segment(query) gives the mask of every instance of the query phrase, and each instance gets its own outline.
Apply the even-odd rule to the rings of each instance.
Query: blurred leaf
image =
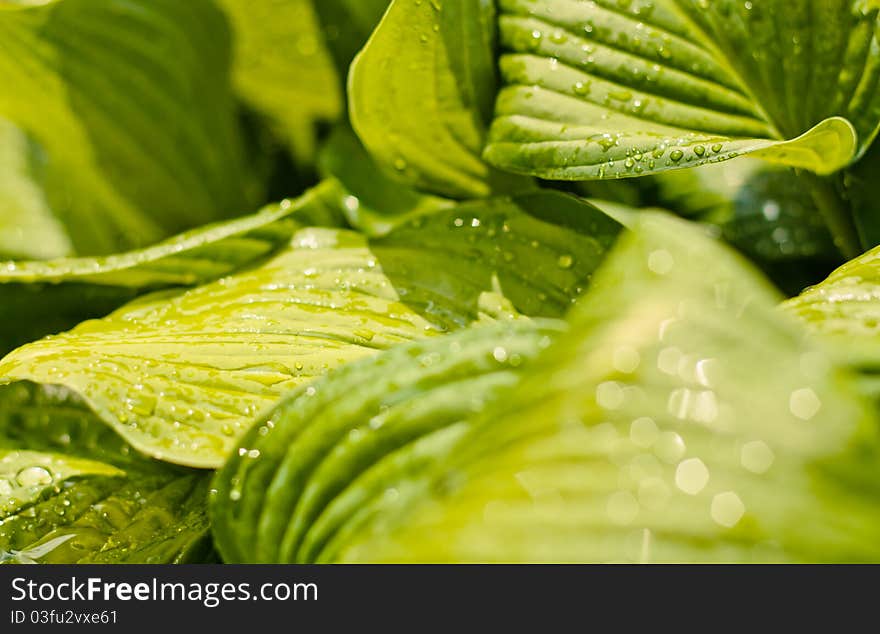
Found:
[[[39,148],[22,131],[7,121],[0,119],[0,257],[37,259],[66,256],[72,252],[72,246],[64,228],[49,208],[41,183],[42,178],[39,167]]]
[[[336,64],[337,71],[343,78],[347,76],[350,64],[359,50],[363,47],[389,5],[389,0],[313,0],[315,11],[320,19],[324,36]]]
[[[321,150],[320,165],[325,175],[334,177],[340,181],[349,192],[340,205],[351,225],[370,236],[384,235],[398,225],[418,216],[452,206],[454,201],[421,193],[393,179],[377,166],[354,133],[346,126],[338,126]]]
[[[236,88],[245,102],[267,117],[288,145],[299,162],[312,161],[316,151],[316,122],[336,120],[342,114],[342,97],[339,80],[328,51],[311,0],[218,0],[229,17],[234,37],[234,56],[233,77]]]
[[[843,190],[850,206],[854,220],[858,229],[862,247],[867,250],[880,245],[880,145],[876,141],[861,160],[844,173],[843,180]]]
[[[647,216],[634,233],[625,235],[570,318],[570,329],[524,370],[518,385],[491,403],[434,467],[395,481],[396,497],[334,552],[337,561],[553,562],[632,561],[652,562],[871,561],[879,559],[876,468],[879,429],[855,394],[847,377],[801,329],[774,309],[778,296],[743,262],[680,221]]]
[[[793,170],[754,159],[743,158],[725,163],[663,173],[653,177],[656,203],[688,218],[706,223],[717,228],[721,237],[749,257],[789,294],[796,294],[825,275],[841,262],[832,238],[812,197],[808,184]]]
[[[862,391],[880,402],[880,246],[847,263],[835,271],[824,281],[785,303],[784,310],[801,319],[808,328],[828,341],[830,350],[844,363],[849,365],[859,372]]]
[[[103,254],[144,246],[187,228],[247,211],[254,205],[258,189],[250,177],[239,134],[234,103],[228,81],[229,58],[226,26],[222,14],[208,0],[60,0],[36,7],[0,6],[0,75],[11,89],[0,91],[0,113],[26,134],[42,160],[40,184],[44,200],[31,197],[31,203],[56,216],[76,254]],[[42,240],[43,232],[23,237],[25,242]],[[55,247],[50,254],[59,255],[68,250]],[[3,172],[12,173],[16,170],[7,163]]]

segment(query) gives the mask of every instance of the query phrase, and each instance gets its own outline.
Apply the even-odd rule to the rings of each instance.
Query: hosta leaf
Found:
[[[845,264],[835,271],[824,281],[785,303],[784,310],[800,318],[808,328],[829,341],[831,350],[844,362],[850,365],[860,373],[862,391],[880,400],[880,338],[880,246]]]
[[[877,42],[878,10],[858,0],[712,0],[636,0],[622,4],[614,0],[499,0],[500,67],[504,86],[499,95],[485,156],[491,164],[507,170],[566,180],[626,177],[718,161],[749,153],[771,161],[826,174],[842,169],[868,147],[880,124],[880,49]]]
[[[336,63],[337,70],[343,78],[347,75],[349,67],[357,52],[362,48],[389,5],[389,0],[313,0],[314,9],[319,18],[328,47]]]
[[[139,299],[103,319],[83,323],[70,332],[24,346],[0,361],[0,382],[23,380],[67,386],[82,394],[91,407],[135,447],[152,456],[192,466],[217,467],[259,411],[274,404],[285,392],[339,365],[393,345],[492,317],[561,315],[580,292],[618,232],[619,225],[593,207],[564,195],[548,193],[469,204],[417,219],[382,238],[370,242],[354,232],[321,228],[304,229],[294,234],[290,247],[257,267],[184,292],[164,292]]]
[[[340,560],[471,561],[861,561],[878,559],[875,465],[879,430],[847,382],[848,377],[798,327],[775,310],[776,294],[736,258],[679,221],[647,217],[636,232],[625,236],[569,319],[571,328],[526,369],[514,391],[490,404],[431,474],[427,470],[397,488],[396,513],[390,504],[337,553]]]
[[[251,429],[214,481],[213,530],[226,562],[308,562],[331,559],[335,544],[369,521],[397,491],[394,487],[441,459],[467,427],[466,422],[483,401],[507,392],[516,382],[517,372],[560,332],[562,323],[520,320],[464,330],[447,336],[401,346],[379,356],[348,365],[319,382],[294,393]]]
[[[223,16],[209,0],[172,0],[59,0],[42,6],[24,7],[5,5],[0,8],[0,71],[5,88],[0,93],[0,114],[29,135],[46,154],[42,184],[48,207],[59,220],[77,254],[102,254],[144,246],[189,227],[247,211],[253,206],[253,188],[239,136],[235,107],[228,80],[228,34]]]
[[[796,294],[825,275],[840,263],[834,243],[810,193],[801,177],[793,170],[754,159],[742,158],[735,161],[658,174],[653,179],[658,204],[686,217],[714,226],[726,241],[751,258],[782,288],[792,294]]]
[[[380,163],[406,183],[435,193],[455,198],[488,196],[497,177],[480,157],[485,137],[485,122],[489,120],[496,86],[494,55],[494,3],[488,0],[418,2],[394,0],[365,47],[355,59],[349,77],[349,109],[353,126],[368,150]]]
[[[842,180],[844,193],[849,205],[856,226],[858,230],[861,246],[867,250],[880,245],[880,215],[877,208],[877,201],[880,196],[880,183],[876,177],[880,170],[880,143],[875,142],[858,162],[845,172]]]
[[[113,432],[99,421],[76,396],[63,388],[19,384],[0,388],[0,563],[76,563],[80,562],[165,563],[203,559],[210,550],[207,514],[207,475],[159,463],[138,456]]]
[[[0,351],[6,352],[15,346],[70,327],[85,319],[104,315],[140,293],[160,287],[179,285],[192,285],[217,278],[265,258],[284,246],[296,230],[304,225],[340,225],[343,221],[341,211],[346,192],[337,182],[327,181],[295,200],[285,200],[250,216],[190,231],[151,247],[122,254],[103,257],[65,258],[48,261],[0,262]]]
[[[410,219],[455,204],[451,200],[419,192],[391,178],[374,162],[357,137],[347,126],[338,126],[322,148],[319,164],[326,176],[331,176],[339,180],[349,192],[341,206],[351,226],[371,236],[379,236],[387,233],[396,226]]]
[[[233,34],[234,50],[233,78],[236,88],[245,102],[268,118],[300,162],[311,160],[315,152],[317,122],[335,120],[342,112],[342,98],[339,79],[324,42],[312,0],[219,0],[219,5],[227,12]]]
[[[30,451],[0,450],[0,494],[3,500],[2,511],[4,518],[20,512],[40,499],[42,495],[58,484],[72,478],[92,476],[106,476],[117,477],[123,475],[122,471],[101,463],[58,455],[46,454]]]
[[[40,152],[38,147],[25,133],[9,122],[0,118],[0,258],[24,258],[35,259],[66,256],[72,252],[72,246],[62,225],[52,213],[41,185]]]

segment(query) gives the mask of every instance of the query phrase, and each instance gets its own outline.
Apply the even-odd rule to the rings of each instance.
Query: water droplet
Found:
[[[493,350],[493,355],[494,359],[500,363],[505,362],[508,358],[508,354],[507,350],[503,347],[499,346]]]
[[[31,486],[43,486],[51,483],[53,479],[52,474],[46,468],[38,466],[27,467],[19,471],[16,477],[17,482],[22,486],[30,487]]]
[[[722,526],[729,528],[737,524],[744,514],[745,507],[738,495],[732,491],[728,491],[716,495],[712,500],[710,513],[713,520]]]
[[[810,420],[817,414],[821,407],[821,401],[814,391],[810,388],[802,388],[792,392],[789,401],[789,407],[792,414],[796,417],[803,420]]]
[[[360,202],[358,198],[352,195],[348,195],[343,198],[343,204],[346,209],[351,212],[356,212],[360,206]]]
[[[617,409],[623,405],[624,399],[624,393],[622,387],[616,382],[610,381],[599,384],[596,389],[596,400],[599,406],[605,409]]]
[[[621,525],[627,525],[634,521],[638,515],[639,511],[639,504],[635,497],[628,491],[617,491],[609,497],[606,508],[610,519],[614,522]]]
[[[653,449],[658,458],[669,464],[674,464],[683,456],[686,450],[686,446],[681,436],[674,432],[666,431],[661,434]]]
[[[762,441],[753,441],[744,444],[741,450],[741,463],[744,468],[754,473],[759,474],[765,473],[771,467],[775,457],[771,449]]]
[[[676,149],[670,152],[670,159],[675,162],[679,162],[684,156],[684,153],[680,150]]]
[[[572,256],[567,254],[565,255],[561,255],[557,260],[557,264],[560,268],[564,269],[568,269],[573,266],[574,260]]]
[[[709,478],[709,472],[705,464],[698,458],[692,458],[683,461],[677,466],[675,477],[676,486],[684,492],[690,495],[695,495],[704,489],[708,482]]]
[[[648,266],[651,271],[659,275],[666,275],[671,272],[674,267],[675,262],[673,256],[666,249],[662,249],[651,252],[648,258]]]
[[[630,438],[633,443],[642,448],[649,448],[656,442],[659,435],[659,431],[655,422],[651,418],[643,417],[633,421],[630,428]]]
[[[658,359],[657,363],[658,369],[667,374],[674,376],[678,374],[678,370],[682,357],[681,351],[675,347],[668,347],[661,350],[658,354]]]
[[[772,200],[768,200],[762,207],[762,213],[768,221],[775,221],[779,218],[781,210],[779,203]]]
[[[638,367],[640,363],[640,356],[637,350],[629,346],[621,346],[615,349],[613,357],[613,367],[620,372],[627,374],[633,373]]]

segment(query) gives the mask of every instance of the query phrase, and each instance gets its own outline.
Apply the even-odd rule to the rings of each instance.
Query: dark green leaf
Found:
[[[429,213],[454,204],[450,200],[421,193],[391,178],[374,162],[354,133],[346,126],[338,126],[323,148],[319,163],[326,176],[331,176],[339,180],[345,187],[350,195],[346,196],[340,205],[352,227],[372,236],[387,234],[392,228],[417,216]]]
[[[343,77],[347,76],[349,67],[357,52],[362,48],[389,5],[389,0],[313,0],[315,10],[321,22],[324,36],[327,41],[328,47],[335,61],[338,72]]]
[[[0,388],[0,563],[170,563],[204,559],[211,549],[206,513],[209,475],[154,462],[138,455],[92,413],[81,400],[65,388],[19,384]]]

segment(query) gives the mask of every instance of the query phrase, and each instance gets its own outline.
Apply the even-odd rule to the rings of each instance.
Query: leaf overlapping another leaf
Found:
[[[0,351],[6,352],[18,345],[68,328],[85,319],[102,316],[138,295],[161,287],[194,285],[212,280],[264,259],[284,246],[296,230],[304,225],[335,226],[342,224],[342,204],[348,194],[336,181],[328,180],[294,201],[286,200],[247,217],[202,227],[141,250],[103,257],[63,258],[47,261],[16,261],[0,262]]]
[[[468,329],[428,341],[401,346],[379,356],[346,366],[305,390],[297,390],[254,426],[240,444],[241,448],[216,476],[213,515],[215,535],[226,562],[297,562],[332,561],[337,551],[377,514],[382,514],[398,492],[395,487],[444,458],[468,426],[466,422],[486,400],[509,392],[519,371],[562,330],[563,323],[519,320]]]
[[[23,346],[0,361],[0,382],[23,380],[68,386],[81,394],[96,413],[139,450],[165,460],[198,467],[217,467],[260,411],[274,404],[285,392],[344,363],[398,344],[491,318],[562,315],[583,288],[620,229],[618,224],[591,206],[566,195],[547,193],[461,205],[413,221],[372,242],[351,231],[310,227],[294,233],[290,246],[261,265],[187,291],[163,292],[141,298],[101,320],[86,321],[67,333]]]
[[[428,191],[453,198],[483,197],[506,188],[522,189],[529,185],[496,173],[480,158],[485,139],[486,123],[490,117],[496,83],[494,54],[495,22],[495,4],[488,0],[418,2],[394,0],[366,45],[353,62],[349,78],[349,110],[353,126],[368,150],[379,163],[406,183]]]
[[[148,460],[134,452],[124,441],[90,411],[80,399],[66,389],[22,383],[0,388],[0,563],[169,563],[204,560],[212,551],[207,513],[208,478],[205,474]]]
[[[549,333],[528,325],[497,326],[403,347],[336,372],[281,404],[244,438],[238,453],[218,475],[213,514],[223,553],[233,561],[756,561],[871,560],[878,558],[873,465],[877,455],[878,432],[845,373],[814,341],[776,310],[777,294],[737,258],[679,221],[649,216],[618,245],[571,316],[568,330]]]
[[[880,372],[880,279],[880,248],[876,248],[836,269],[827,279],[796,297],[787,301],[783,306],[784,311],[799,318],[806,327],[827,341],[829,349],[844,363],[849,365],[859,373],[861,390],[875,399],[880,399],[880,382],[877,377]]]
[[[620,244],[570,318],[570,329],[528,367],[511,395],[490,402],[431,474],[427,469],[398,487],[396,510],[387,509],[334,553],[340,561],[654,561],[865,561],[878,559],[875,465],[879,433],[844,372],[814,342],[774,309],[776,295],[736,259],[679,222],[647,220]]]

